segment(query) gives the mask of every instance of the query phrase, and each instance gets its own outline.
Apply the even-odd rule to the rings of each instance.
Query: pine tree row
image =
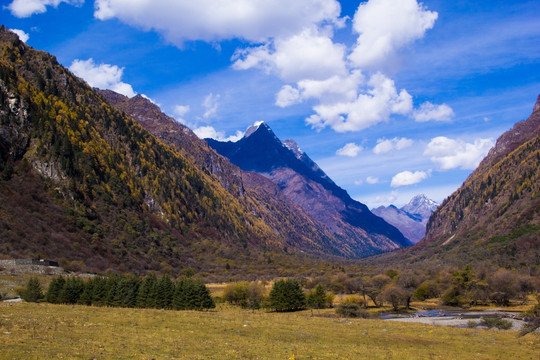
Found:
[[[189,278],[184,278],[175,282],[165,275],[158,279],[153,275],[149,275],[142,279],[133,275],[113,275],[106,277],[96,277],[86,280],[70,277],[66,278],[58,277],[52,280],[45,295],[45,301],[58,304],[77,304],[103,306],[149,308],[183,310],[198,310],[214,308],[215,304],[208,289],[202,282]]]

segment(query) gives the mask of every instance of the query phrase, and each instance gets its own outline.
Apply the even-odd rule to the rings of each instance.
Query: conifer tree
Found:
[[[39,280],[35,277],[31,277],[28,281],[26,288],[22,291],[21,296],[22,299],[28,302],[36,302],[43,298],[43,294]]]
[[[172,302],[175,288],[173,283],[167,275],[163,275],[159,280],[157,284],[157,290],[156,307],[163,309],[170,309],[172,306]]]
[[[97,277],[93,279],[92,300],[92,305],[103,306],[107,305],[106,304],[107,296],[108,292],[106,279],[102,277]]]
[[[66,304],[76,304],[78,301],[84,290],[84,286],[82,280],[78,278],[69,277],[65,282],[63,287],[59,294],[59,302]]]
[[[94,280],[93,278],[83,282],[83,285],[84,289],[79,299],[79,304],[86,305],[92,305],[92,301],[94,284]]]
[[[326,305],[326,292],[321,284],[318,284],[313,291],[308,294],[307,299],[307,305],[311,308],[320,309],[325,307]]]
[[[270,307],[277,311],[293,311],[303,309],[306,305],[306,298],[299,283],[293,279],[287,279],[283,280],[279,280],[275,282],[269,295]]]
[[[137,297],[135,306],[139,308],[147,308],[154,307],[155,301],[155,297],[157,285],[157,281],[155,275],[149,273],[144,279],[140,285],[138,289]]]
[[[65,279],[64,278],[60,276],[53,279],[49,285],[48,289],[46,293],[45,298],[46,302],[56,304],[61,302],[60,295],[65,283]]]

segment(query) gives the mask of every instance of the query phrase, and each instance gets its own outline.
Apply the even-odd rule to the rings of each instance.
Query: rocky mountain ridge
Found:
[[[326,226],[328,230],[345,241],[351,241],[351,246],[355,246],[354,241],[360,241],[367,250],[364,255],[377,253],[382,249],[391,250],[410,245],[409,241],[393,226],[371,213],[365,205],[350,198],[346,191],[334,183],[309,156],[300,150],[297,144],[290,140],[284,142],[280,141],[267,124],[263,123],[249,129],[244,137],[236,142],[221,142],[211,139],[206,139],[211,147],[227,158],[234,164],[247,171],[253,171],[263,175],[279,186],[287,198],[301,207],[314,218]]]

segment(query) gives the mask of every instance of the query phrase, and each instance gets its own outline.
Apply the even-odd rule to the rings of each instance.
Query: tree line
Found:
[[[120,307],[169,309],[178,310],[199,310],[215,308],[215,304],[207,287],[201,281],[190,278],[183,278],[173,282],[167,275],[158,278],[152,274],[142,278],[132,275],[116,275],[106,277],[98,276],[85,280],[75,277],[55,277],[51,282],[45,294],[43,294],[39,282],[36,278],[31,278],[21,294],[22,298],[27,301],[38,301],[43,300],[49,303],[58,304],[73,304]]]

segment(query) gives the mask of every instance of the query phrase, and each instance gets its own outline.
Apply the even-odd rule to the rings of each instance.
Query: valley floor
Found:
[[[515,331],[504,331],[448,328],[421,324],[391,322],[379,320],[329,318],[314,316],[308,311],[293,313],[270,313],[262,311],[246,311],[221,304],[216,311],[203,312],[91,307],[27,303],[0,303],[0,359],[40,359],[44,358],[85,359],[276,359],[523,359],[536,359],[540,351],[540,336],[534,333],[518,339]]]

